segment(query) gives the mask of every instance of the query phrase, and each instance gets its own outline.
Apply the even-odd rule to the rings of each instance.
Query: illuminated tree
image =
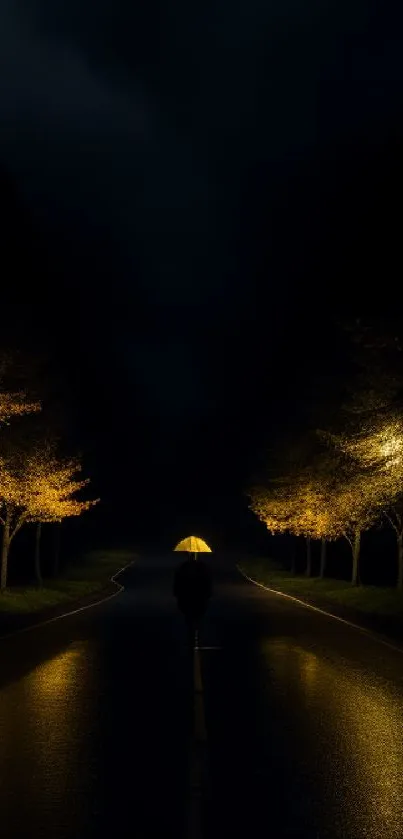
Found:
[[[399,589],[403,588],[403,421],[400,416],[395,414],[382,423],[366,438],[360,441],[357,454],[360,461],[370,465],[376,471],[378,486],[378,491],[382,493],[383,502],[382,506],[385,517],[392,527],[396,535],[398,568],[397,583]]]
[[[399,566],[398,583],[403,589],[403,410],[400,400],[403,383],[395,357],[393,371],[385,363],[388,352],[397,357],[395,342],[366,333],[359,338],[359,374],[349,394],[349,402],[333,415],[338,432],[309,433],[272,453],[270,468],[276,479],[268,479],[268,467],[259,488],[251,493],[251,508],[271,532],[303,535],[307,543],[307,574],[311,569],[311,539],[321,539],[321,576],[325,570],[327,541],[344,536],[350,544],[352,555],[352,584],[358,584],[362,533],[386,517],[396,532]]]
[[[307,563],[306,572],[307,576],[311,576],[312,570],[311,547],[311,540],[317,540],[321,541],[320,576],[324,578],[326,562],[326,548],[327,542],[337,538],[340,532],[340,523],[337,509],[334,504],[334,494],[331,476],[327,473],[328,461],[319,460],[312,468],[311,473],[303,472],[294,489],[296,499],[293,514],[290,525],[290,531],[296,535],[303,535],[307,541]]]
[[[42,584],[42,578],[40,562],[40,547],[42,527],[43,523],[61,522],[65,518],[78,516],[96,504],[100,500],[81,500],[76,497],[81,490],[88,485],[90,479],[78,480],[77,476],[81,471],[81,465],[78,460],[63,461],[57,457],[51,447],[38,452],[31,459],[28,471],[30,483],[30,511],[29,520],[37,523],[35,549],[35,573],[38,584]]]
[[[371,413],[364,421],[361,414],[356,424],[338,435],[320,434],[321,440],[327,443],[327,450],[312,450],[304,463],[294,463],[292,468],[285,467],[281,479],[251,493],[251,508],[272,533],[288,533],[305,536],[307,547],[307,576],[311,573],[311,540],[321,540],[320,575],[325,576],[326,542],[345,536],[352,550],[352,584],[357,585],[359,581],[359,564],[362,533],[376,523],[388,510],[395,529],[402,521],[398,508],[394,504],[399,498],[403,484],[403,423],[399,416],[388,413],[375,415]],[[400,530],[399,562],[403,565],[403,526]],[[399,576],[403,578],[403,566]]]
[[[340,523],[334,503],[334,494],[338,479],[341,455],[333,441],[331,445],[327,435],[309,431],[273,451],[271,458],[271,467],[277,480],[268,484],[271,489],[271,506],[267,507],[267,497],[261,495],[259,504],[255,499],[252,508],[262,521],[271,529],[277,532],[287,532],[296,536],[304,536],[306,543],[306,576],[312,576],[312,539],[321,542],[320,562],[320,576],[325,575],[327,542],[337,539],[340,535]],[[278,490],[274,494],[275,503],[273,506],[273,488]],[[271,515],[271,522],[267,520],[268,511]]]
[[[376,495],[373,495],[368,486],[363,482],[361,477],[357,478],[352,477],[350,481],[340,482],[340,488],[334,499],[335,508],[340,525],[340,535],[344,536],[349,543],[352,553],[352,574],[351,581],[354,586],[359,584],[359,565],[362,533],[374,525],[381,514],[378,508]]]
[[[388,413],[360,423],[356,433],[341,435],[334,439],[337,447],[345,456],[343,470],[340,476],[340,487],[334,498],[334,507],[341,526],[341,530],[351,546],[353,559],[352,582],[355,586],[359,581],[359,564],[361,540],[362,533],[376,523],[388,510],[392,510],[395,500],[399,497],[403,480],[403,424],[399,417]]]
[[[8,558],[11,542],[24,523],[28,520],[26,484],[24,477],[17,463],[8,462],[3,458],[0,462],[0,521],[3,525],[0,587],[1,591],[5,590],[7,582]]]
[[[285,533],[289,530],[291,521],[294,501],[291,490],[288,485],[273,481],[269,486],[265,487],[260,486],[253,488],[249,491],[250,503],[250,508],[268,529],[270,533],[275,534]]]
[[[312,571],[311,552],[311,539],[313,534],[308,511],[310,504],[309,494],[312,494],[312,483],[307,466],[311,461],[313,443],[317,447],[317,441],[310,436],[303,438],[273,452],[270,457],[270,466],[271,476],[268,478],[268,468],[265,472],[262,483],[249,491],[250,503],[250,508],[265,525],[270,532],[278,534],[287,533],[299,536],[304,536],[306,541],[306,572],[309,577]]]
[[[16,451],[8,458],[0,458],[0,520],[3,525],[2,553],[0,587],[3,592],[6,588],[8,559],[11,542],[23,525],[29,522],[38,522],[35,558],[37,580],[41,581],[39,550],[42,523],[60,521],[67,517],[79,515],[98,501],[82,501],[75,498],[76,494],[88,484],[88,480],[79,480],[75,477],[81,468],[78,461],[60,461],[51,446],[45,445],[30,452]]]
[[[321,540],[321,575],[324,576],[326,555],[326,542],[340,535],[340,526],[333,503],[330,478],[327,472],[328,460],[321,459],[310,471],[304,466],[299,473],[295,470],[285,478],[273,482],[266,488],[259,487],[250,491],[250,507],[272,534],[288,533],[306,538],[306,575],[311,576],[312,566],[311,540]]]
[[[400,325],[389,318],[385,321],[378,317],[374,320],[356,320],[346,326],[351,338],[351,352],[355,367],[355,374],[349,390],[348,402],[343,407],[343,432],[336,438],[336,446],[346,457],[344,481],[348,488],[347,497],[355,496],[356,523],[359,530],[360,514],[364,526],[371,526],[384,514],[396,532],[399,571],[398,582],[403,579],[402,532],[400,524],[402,508],[400,500],[403,494],[403,407],[401,403],[403,388],[402,365],[402,342],[399,337]],[[360,536],[350,528],[350,538],[356,543],[355,552],[359,556]],[[348,507],[348,503],[342,501],[341,507]]]

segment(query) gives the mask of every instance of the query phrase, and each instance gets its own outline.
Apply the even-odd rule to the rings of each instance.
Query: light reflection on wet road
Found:
[[[360,836],[400,836],[402,831],[403,795],[402,771],[403,761],[403,719],[401,694],[383,679],[342,662],[329,661],[323,653],[311,651],[290,643],[273,643],[265,641],[262,646],[268,669],[276,672],[289,688],[292,701],[300,707],[300,716],[304,716],[307,753],[314,752],[316,764],[328,791],[328,804],[333,800],[334,814],[334,825],[346,823]]]
[[[31,835],[51,836],[55,831],[67,836],[80,834],[80,816],[76,821],[77,797],[90,790],[84,779],[90,776],[87,750],[89,726],[87,699],[90,684],[88,677],[89,644],[82,642],[68,643],[67,648],[37,665],[23,677],[3,687],[0,693],[0,794],[3,816],[8,827],[7,836],[25,835],[29,826]],[[25,635],[24,643],[42,642],[39,629],[37,634]],[[62,827],[66,820],[65,804],[70,798],[68,821],[65,834]],[[1,651],[3,664],[6,647]],[[74,789],[74,807],[71,793]],[[15,642],[9,641],[11,649]],[[80,770],[82,760],[85,768]]]
[[[306,839],[401,839],[403,832],[403,655],[346,626],[251,586],[215,557],[215,596],[200,637],[202,669],[208,741],[209,769],[205,795],[204,836],[258,837],[262,835]],[[27,834],[44,838],[103,837],[112,833],[135,837],[186,836],[189,771],[189,738],[192,714],[192,673],[182,623],[174,608],[171,587],[174,560],[144,560],[127,572],[125,594],[99,607],[0,643],[0,809],[7,839]]]
[[[364,634],[320,614],[239,581],[224,579],[217,592],[218,597],[210,612],[206,635],[210,643],[221,641],[223,653],[209,658],[204,667],[214,802],[209,834],[215,837],[230,827],[231,836],[261,836],[259,826],[266,824],[270,836],[321,839],[378,839],[396,839],[403,836],[403,654],[383,645]]]

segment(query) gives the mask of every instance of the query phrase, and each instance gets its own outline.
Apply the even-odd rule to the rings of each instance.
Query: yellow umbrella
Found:
[[[196,536],[189,536],[178,543],[174,549],[174,551],[195,553],[204,552],[211,552],[211,549],[204,540]]]

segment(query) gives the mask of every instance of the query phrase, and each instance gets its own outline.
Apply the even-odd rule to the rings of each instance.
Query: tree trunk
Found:
[[[352,547],[353,560],[352,577],[352,585],[357,586],[359,585],[359,561],[360,555],[361,535],[361,531],[357,529],[354,534],[354,539]]]
[[[312,576],[312,565],[311,544],[311,539],[310,537],[306,537],[306,549],[307,555],[306,574],[307,578]]]
[[[403,590],[403,534],[402,532],[397,535],[398,560],[398,573],[397,586],[399,590]]]
[[[59,572],[60,556],[60,548],[61,526],[61,522],[57,522],[55,525],[54,536],[54,541],[53,564],[53,577],[57,577]]]
[[[35,575],[36,581],[39,587],[42,587],[43,582],[42,577],[41,570],[40,553],[41,535],[42,527],[42,523],[38,522],[36,527],[35,548]]]
[[[2,537],[2,547],[1,564],[0,587],[1,592],[5,591],[7,584],[8,557],[9,553],[10,541],[10,525],[7,517],[4,525]]]
[[[322,538],[321,541],[320,567],[320,577],[323,578],[325,577],[326,564],[327,554],[327,546],[326,539]]]

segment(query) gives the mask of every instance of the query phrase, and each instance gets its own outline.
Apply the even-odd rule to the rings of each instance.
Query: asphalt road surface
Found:
[[[142,559],[124,574],[125,592],[102,605],[0,642],[0,807],[2,836],[59,839],[94,837],[221,837],[297,837],[315,839],[400,839],[403,835],[403,654],[354,629],[248,584],[230,565],[214,557],[215,594],[199,638],[199,650],[191,654],[184,627],[171,593],[175,557]]]

